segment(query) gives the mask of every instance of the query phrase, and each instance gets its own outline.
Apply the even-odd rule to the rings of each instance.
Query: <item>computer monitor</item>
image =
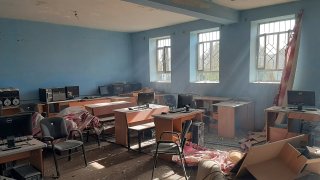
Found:
[[[294,90],[290,90],[288,91],[287,92],[287,99],[288,105],[291,105],[296,106],[297,110],[302,110],[302,107],[305,106],[310,106],[314,107],[315,105],[315,92],[313,91],[302,91]]]
[[[99,86],[99,94],[102,96],[108,96],[110,94],[108,88],[108,86]]]
[[[8,116],[0,116],[0,128],[1,126],[0,135],[0,139],[5,139],[8,137],[12,136],[17,137],[28,136],[32,136],[32,113],[22,113],[24,114],[19,114]]]
[[[194,106],[193,95],[187,94],[178,94],[178,103],[177,108],[182,108],[186,106],[187,105],[193,108],[194,108]]]
[[[143,93],[138,93],[138,97],[137,102],[138,105],[144,105],[152,103],[154,103],[155,97],[155,93],[153,92],[141,92]]]

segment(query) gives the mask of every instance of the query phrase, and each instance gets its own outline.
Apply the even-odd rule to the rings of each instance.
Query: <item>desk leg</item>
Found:
[[[30,159],[30,163],[39,170],[40,170],[40,171],[42,175],[43,178],[44,174],[44,166],[42,152],[44,150],[40,149],[36,149],[38,150],[33,150],[31,153]]]

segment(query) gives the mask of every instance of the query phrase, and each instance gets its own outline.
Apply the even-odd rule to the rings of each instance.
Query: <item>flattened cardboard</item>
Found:
[[[241,177],[245,175],[248,171],[247,167],[251,167],[252,170],[252,166],[263,162],[266,162],[275,158],[279,155],[285,145],[289,143],[294,147],[296,147],[300,146],[301,142],[307,142],[307,140],[308,136],[304,135],[300,135],[292,138],[286,139],[271,143],[262,145],[254,146],[252,147],[244,158],[243,163],[242,163],[236,176]],[[285,161],[289,161],[291,159],[289,158],[284,158]],[[300,167],[299,165],[298,170]]]
[[[280,153],[273,158],[272,159],[255,164],[249,165],[247,168],[252,175],[256,178],[260,180],[291,180],[296,178],[300,173],[303,169],[307,161],[306,157],[300,155],[300,153],[293,147],[289,144],[287,142],[281,150]]]

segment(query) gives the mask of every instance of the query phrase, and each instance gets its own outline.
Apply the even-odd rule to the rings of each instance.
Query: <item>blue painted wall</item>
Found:
[[[249,83],[250,41],[250,35],[251,21],[297,13],[301,7],[305,12],[303,23],[300,50],[295,80],[294,89],[312,90],[316,91],[317,97],[316,102],[318,107],[320,104],[319,96],[320,92],[320,84],[318,78],[320,75],[319,69],[320,65],[319,56],[320,37],[317,32],[320,32],[320,26],[319,22],[320,12],[317,8],[320,7],[320,1],[316,0],[306,0],[297,2],[250,10],[241,12],[241,18],[239,23],[229,25],[221,26],[220,55],[220,84],[201,84],[189,83],[190,36],[190,32],[198,30],[217,27],[218,25],[213,23],[201,20],[193,22],[136,33],[132,35],[133,43],[133,55],[135,66],[135,79],[139,80],[146,86],[150,86],[156,89],[172,93],[192,93],[204,95],[223,96],[238,98],[252,99],[255,103],[255,128],[258,130],[264,128],[264,109],[272,105],[273,99],[278,89],[279,84],[265,84]],[[150,83],[149,78],[149,67],[148,42],[149,38],[171,35],[172,49],[172,83]]]
[[[53,87],[63,87],[69,85],[80,85],[80,95],[93,95],[98,93],[98,85],[103,85],[115,82],[131,80],[132,68],[128,68],[132,64],[131,41],[130,34],[126,33],[114,32],[51,24],[27,21],[4,19],[0,19],[0,87],[15,87],[20,89],[20,95],[23,100],[38,100],[38,88]]]

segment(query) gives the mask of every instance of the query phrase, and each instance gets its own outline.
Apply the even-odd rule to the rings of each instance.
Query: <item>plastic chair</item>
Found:
[[[178,132],[165,131],[161,133],[160,138],[160,139],[157,143],[156,149],[154,155],[154,164],[152,174],[152,180],[154,175],[154,170],[156,167],[158,155],[159,154],[178,155],[180,155],[179,156],[184,173],[186,179],[188,179],[185,168],[185,164],[183,164],[186,162],[185,157],[183,151],[185,143],[187,139],[187,134],[189,130],[192,123],[192,120],[188,120],[184,122],[183,128],[181,133],[181,137]],[[177,139],[178,142],[163,140],[162,141],[162,136],[165,134],[171,134],[174,136],[176,136],[178,140]],[[184,163],[183,160],[182,159],[184,159]]]
[[[68,157],[69,162],[71,159],[71,155],[75,153],[74,151],[72,154],[72,150],[74,150],[78,148],[78,147],[82,147],[82,152],[84,157],[85,165],[87,167],[87,163],[86,156],[83,141],[82,133],[78,130],[76,129],[72,130],[68,133],[65,121],[63,118],[59,117],[52,117],[50,118],[45,118],[40,121],[40,125],[42,132],[43,138],[42,140],[50,143],[53,153],[54,160],[57,176],[58,178],[60,174],[57,162],[56,152],[59,152],[68,151],[68,155],[62,156],[58,159]],[[73,132],[77,132],[79,135],[82,141],[69,139],[69,137],[71,137]],[[60,140],[58,139],[63,139],[66,141],[57,141],[55,140]]]

